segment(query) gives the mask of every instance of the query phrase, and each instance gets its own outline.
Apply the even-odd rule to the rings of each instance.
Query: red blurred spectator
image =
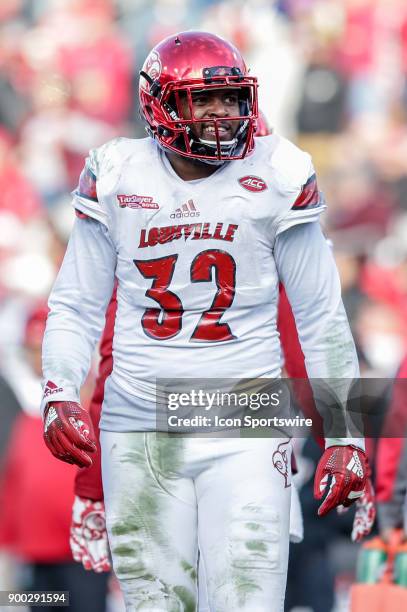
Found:
[[[407,78],[407,9],[405,9],[402,17],[400,21],[401,25],[400,26],[400,39],[401,47],[402,65],[403,71]]]
[[[2,0],[0,7],[0,21],[6,21],[6,20],[16,16],[21,11],[23,3],[22,0]]]
[[[407,448],[406,437],[407,411],[406,396],[407,384],[407,354],[400,366],[394,386],[392,396],[384,429],[383,435],[388,437],[379,438],[376,462],[376,490],[377,494],[379,526],[382,537],[387,540],[391,530],[402,527],[407,536],[407,517],[406,513],[407,493]],[[399,438],[393,436],[396,435],[403,435]]]
[[[389,268],[373,263],[366,264],[362,273],[361,284],[361,288],[372,300],[388,306],[397,316],[400,321],[400,331],[407,349],[407,261],[398,266]]]
[[[0,476],[0,547],[31,566],[32,572],[30,583],[21,586],[30,590],[70,591],[70,609],[74,612],[103,612],[105,608],[108,576],[86,572],[81,566],[73,561],[69,543],[71,512],[74,497],[73,490],[75,470],[50,456],[42,438],[42,421],[39,415],[30,413],[32,406],[18,416],[11,436]],[[29,314],[24,335],[26,358],[31,370],[32,380],[22,378],[19,383],[23,388],[37,378],[39,398],[41,394],[41,346],[48,309],[44,304],[40,304]],[[58,608],[50,607],[50,611]]]
[[[346,0],[345,21],[342,44],[339,49],[339,53],[340,63],[345,74],[352,77],[369,73],[372,69],[374,62],[375,41],[377,37],[376,2],[371,0]]]
[[[70,82],[73,107],[83,112],[88,116],[102,120],[114,125],[119,125],[127,119],[130,110],[131,98],[132,56],[124,35],[114,26],[112,5],[108,2],[79,2],[71,8],[71,17],[78,20],[78,37],[62,44],[59,50],[59,68],[63,76]]]
[[[37,193],[33,187],[20,171],[13,157],[13,139],[5,129],[0,126],[0,213],[9,212],[13,214],[23,222],[42,215],[42,203]]]

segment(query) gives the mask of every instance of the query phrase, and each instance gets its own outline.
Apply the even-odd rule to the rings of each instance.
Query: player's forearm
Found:
[[[115,264],[115,252],[103,226],[94,220],[82,219],[76,222],[63,263],[49,300],[50,311],[43,346],[43,370],[45,389],[42,410],[48,401],[67,400],[78,401],[80,388],[88,372],[94,348],[105,322],[105,310],[112,292]]]
[[[317,406],[323,417],[325,423],[331,422],[327,445],[353,443],[363,447],[358,428],[345,414],[349,396],[354,380],[359,377],[359,369],[355,347],[342,301],[339,277],[331,251],[317,222],[291,228],[277,237],[275,249],[276,264],[294,314],[308,375],[311,381]]]
[[[279,235],[276,240],[275,257],[279,273],[293,311],[309,377],[340,378],[352,378],[359,375],[358,363],[354,343],[342,302],[339,277],[332,254],[318,223],[311,223],[294,227]]]
[[[44,400],[44,409],[46,401],[79,401],[79,391],[90,367],[91,355],[94,344],[93,339],[74,328],[79,328],[77,321],[72,317],[71,321],[58,312],[57,316],[62,326],[57,329],[50,329],[44,337],[43,354]],[[68,324],[71,329],[63,326]]]

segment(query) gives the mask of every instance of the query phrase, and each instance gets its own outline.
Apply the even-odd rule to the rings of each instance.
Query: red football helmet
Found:
[[[150,52],[140,72],[140,81],[139,90],[141,114],[146,123],[147,132],[165,149],[186,157],[212,164],[220,164],[227,160],[242,159],[254,149],[254,135],[258,111],[257,98],[257,79],[249,75],[244,61],[240,53],[233,45],[221,38],[210,33],[195,31],[188,31],[171,36],[160,43]],[[225,141],[220,139],[219,126],[224,118],[203,117],[199,119],[194,117],[192,94],[198,92],[209,92],[214,89],[221,90],[229,89],[237,93],[240,111],[238,116],[227,116],[228,122],[238,123],[233,139]],[[204,140],[197,135],[196,125],[203,122],[207,125],[212,124],[215,140]]]
[[[273,133],[273,129],[269,126],[268,122],[265,116],[261,110],[259,110],[259,112],[257,122],[257,126],[255,134],[256,137],[260,137],[267,136]]]

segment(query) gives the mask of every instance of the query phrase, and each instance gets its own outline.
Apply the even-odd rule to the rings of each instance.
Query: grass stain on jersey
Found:
[[[235,578],[234,586],[236,591],[238,601],[238,605],[241,607],[245,606],[249,597],[255,593],[261,591],[262,589],[255,581],[254,579],[249,580],[246,576],[242,575]]]
[[[262,527],[259,523],[252,522],[248,522],[244,524],[246,528],[252,531],[259,531],[263,528]]]
[[[129,524],[130,523],[122,521],[124,522],[119,522],[114,525],[111,530],[113,535],[118,536],[122,535],[126,535],[129,531]],[[131,531],[138,531],[142,528],[141,527],[140,525],[132,524],[131,527]]]
[[[250,570],[249,560],[248,558],[243,568],[240,564],[238,560],[236,564],[232,563],[232,579],[231,584],[239,606],[245,606],[250,595],[261,590],[260,586],[257,582],[257,571]]]
[[[167,547],[167,542],[163,532],[162,510],[159,497],[156,490],[157,485],[150,471],[148,460],[146,456],[144,435],[136,436],[129,436],[129,443],[117,457],[123,469],[124,473],[129,475],[127,488],[122,482],[120,493],[120,499],[115,500],[115,506],[118,510],[116,520],[112,521],[111,530],[113,541],[111,545],[113,558],[116,562],[115,570],[119,578],[122,576],[138,578],[152,574],[156,545]]]
[[[197,572],[196,567],[192,566],[191,564],[184,560],[181,561],[181,566],[185,573],[194,581],[198,580],[197,579]]]
[[[135,610],[165,610],[169,612],[196,612],[196,594],[181,585],[177,585],[173,587],[164,581],[156,577],[142,577],[146,580],[154,581],[154,591],[148,591],[145,585],[141,587],[137,595],[137,604]]]
[[[185,441],[180,435],[169,435],[160,433],[150,434],[146,444],[146,449],[153,471],[165,478],[171,479],[179,477],[179,472],[184,463],[184,445]]]
[[[132,547],[128,545],[123,544],[114,548],[114,551],[115,555],[121,556],[125,556],[130,555],[134,552]]]
[[[259,578],[263,573],[272,570],[271,550],[267,541],[268,525],[269,521],[264,514],[264,508],[253,502],[243,506],[230,523],[231,530],[229,536],[230,566],[227,579],[224,584],[225,591],[229,591],[234,601],[234,608],[249,607],[250,599],[253,595],[262,591],[261,581],[265,578]],[[228,610],[232,607],[228,604]]]
[[[259,553],[263,553],[267,556],[268,549],[267,544],[263,541],[256,540],[246,541],[245,545],[247,549],[253,552]]]
[[[136,562],[138,561],[133,558],[127,563],[120,562],[115,565],[115,572],[119,579],[130,579],[128,578],[137,579],[144,579],[146,575],[146,567],[142,561]]]
[[[183,607],[181,608],[182,612],[195,612],[196,608],[196,596],[193,594],[186,588],[182,586],[174,586],[173,590],[175,594],[178,598]],[[178,610],[176,611],[174,610],[173,612],[178,612]]]
[[[326,330],[325,337],[325,341],[328,347],[326,359],[327,365],[327,378],[341,378],[345,379],[350,375],[348,374],[354,349],[354,343],[345,313],[343,313],[343,319],[339,322],[335,322],[335,327]]]
[[[142,435],[137,439],[131,438],[131,448],[124,448],[118,459],[129,476],[128,487],[123,487],[120,500],[115,501],[116,508],[120,508],[120,513],[110,529],[113,537],[112,554],[115,561],[115,571],[119,578],[154,581],[155,586],[150,590],[145,587],[140,589],[140,610],[148,609],[149,602],[153,601],[164,609],[174,612],[196,612],[196,569],[189,563],[182,559],[178,560],[192,589],[181,586],[172,586],[165,582],[157,570],[155,563],[157,555],[163,559],[163,567],[174,562],[176,551],[169,540],[169,535],[165,529],[167,509],[167,500],[172,501],[171,496],[175,485],[173,481],[183,463],[183,440],[177,436],[169,436],[152,433]]]

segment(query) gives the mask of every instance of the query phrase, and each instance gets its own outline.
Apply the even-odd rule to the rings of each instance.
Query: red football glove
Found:
[[[364,493],[356,502],[356,511],[353,523],[351,538],[353,542],[358,542],[360,541],[371,532],[376,516],[375,495],[371,479],[368,477],[366,481],[366,485]]]
[[[355,447],[349,445],[347,446],[333,446],[326,449],[318,464],[315,476],[314,485],[314,497],[319,500],[323,495],[330,479],[330,486],[325,499],[318,510],[318,515],[323,516],[335,507],[342,505],[345,507],[349,506],[362,496],[366,485],[367,471],[367,462],[365,453],[361,450]]]
[[[93,452],[96,450],[93,428],[88,412],[81,407],[78,403],[65,401],[52,402],[47,405],[44,414],[44,439],[45,443],[53,455],[57,458],[68,463],[77,465],[80,467],[90,467],[92,464],[92,458],[84,451]]]
[[[375,522],[376,514],[375,495],[372,482],[370,476],[367,476],[365,491],[362,496],[355,502],[356,510],[354,517],[351,538],[352,542],[360,542],[365,536],[369,535]],[[350,508],[342,506],[338,506],[337,511],[340,515],[347,512]]]
[[[109,558],[109,551],[106,528],[104,502],[81,498],[77,496],[74,501],[70,536],[70,545],[74,560],[82,563],[85,569],[89,570],[93,570],[98,573],[112,570]]]

